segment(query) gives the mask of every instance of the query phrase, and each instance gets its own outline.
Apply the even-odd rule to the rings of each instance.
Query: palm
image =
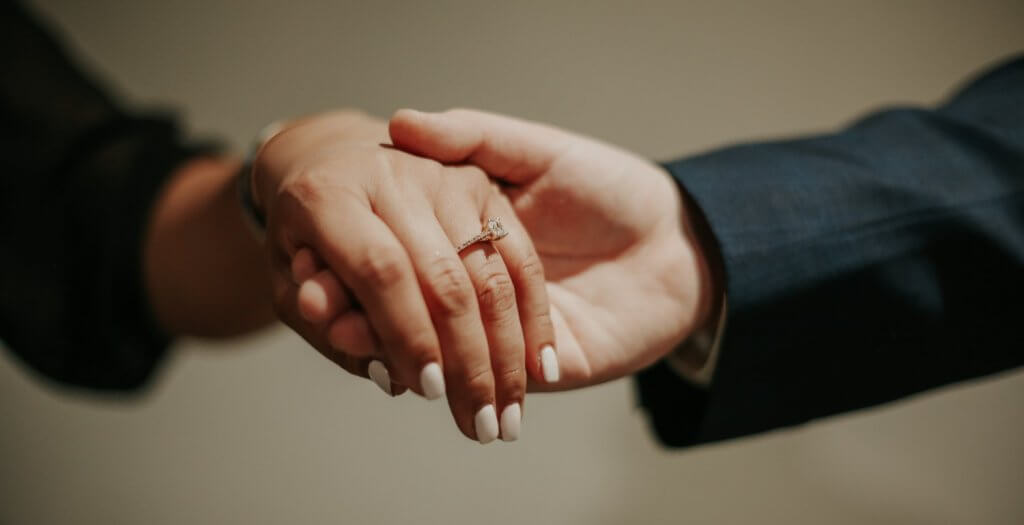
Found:
[[[691,332],[697,318],[702,267],[689,231],[684,230],[679,193],[667,174],[645,160],[602,143],[547,126],[470,110],[454,110],[440,115],[401,111],[391,119],[390,133],[397,147],[443,162],[474,164],[506,184],[502,187],[541,257],[547,279],[562,378],[554,385],[535,385],[536,388],[574,388],[627,375],[655,361]]]
[[[686,271],[687,248],[681,229],[679,196],[671,181],[658,168],[643,160],[599,143],[573,137],[573,145],[560,154],[545,172],[526,185],[506,190],[521,220],[533,240],[546,270],[563,376],[558,388],[571,388],[622,376],[649,364],[685,335],[695,311],[692,291],[697,287]]]

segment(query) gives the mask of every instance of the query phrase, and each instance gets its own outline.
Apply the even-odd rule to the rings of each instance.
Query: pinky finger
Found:
[[[555,344],[555,334],[547,291],[543,265],[527,232],[504,196],[496,195],[487,206],[488,216],[497,216],[507,223],[511,234],[494,244],[507,268],[516,292],[516,299],[526,347],[526,369],[533,380],[545,384],[556,384],[560,378],[560,369]]]

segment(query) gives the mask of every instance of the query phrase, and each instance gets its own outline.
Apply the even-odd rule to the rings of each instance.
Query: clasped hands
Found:
[[[388,394],[397,395],[409,389],[431,400],[446,395],[455,422],[464,435],[482,443],[519,438],[525,392],[578,388],[631,374],[664,356],[709,318],[711,285],[706,258],[692,228],[677,186],[661,168],[633,154],[548,126],[470,110],[429,113],[401,110],[386,123],[361,114],[342,112],[304,118],[289,125],[261,147],[253,166],[253,194],[267,218],[266,244],[272,268],[274,303],[278,316],[324,355],[353,374],[370,378]],[[459,253],[455,247],[476,235],[489,217],[499,217],[509,234],[498,241],[475,243]]]

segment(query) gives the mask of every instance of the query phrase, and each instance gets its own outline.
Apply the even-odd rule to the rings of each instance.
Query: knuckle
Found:
[[[525,382],[525,369],[521,366],[509,366],[499,371],[496,376],[496,379],[499,384],[521,387]]]
[[[503,272],[495,272],[486,276],[478,293],[478,297],[482,310],[495,317],[503,317],[515,308],[516,303],[514,286],[509,276]]]
[[[402,254],[398,250],[387,248],[368,250],[373,256],[367,257],[359,264],[357,272],[360,278],[369,286],[375,288],[387,287],[401,280],[405,270]]]
[[[494,389],[494,378],[489,364],[485,364],[477,367],[465,370],[463,377],[463,383],[472,398],[476,401],[483,401],[488,400],[492,397]]]
[[[403,357],[417,364],[425,364],[436,360],[436,356],[439,352],[436,338],[432,337],[432,332],[417,331],[405,336],[399,345],[403,352]]]
[[[307,171],[296,175],[289,180],[287,184],[282,187],[280,196],[285,200],[291,200],[305,208],[311,208],[316,206],[323,199],[325,183],[323,175],[315,171]]]
[[[450,257],[436,260],[432,265],[431,275],[428,279],[429,286],[436,306],[439,310],[441,315],[452,317],[457,317],[465,315],[472,311],[474,299],[472,285],[467,276],[461,262]]]
[[[509,399],[517,399],[525,396],[525,372],[522,366],[512,366],[499,371],[496,376],[496,381],[505,397]]]
[[[531,321],[534,327],[547,339],[553,339],[554,327],[550,311],[546,306],[539,309],[538,313]]]
[[[518,273],[526,281],[543,283],[545,278],[543,264],[536,253],[530,253],[518,266]]]

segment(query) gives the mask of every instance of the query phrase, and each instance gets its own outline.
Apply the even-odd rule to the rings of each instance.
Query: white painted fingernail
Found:
[[[542,348],[540,355],[542,372],[546,383],[554,383],[558,381],[560,376],[559,364],[557,358],[554,348],[550,345],[547,345]]]
[[[420,376],[421,388],[426,398],[432,400],[437,399],[443,396],[445,392],[445,384],[443,375],[439,363],[431,363],[422,368]]]
[[[385,365],[381,362],[377,360],[373,360],[368,366],[368,374],[375,384],[388,395],[392,395],[391,382],[389,373]]]
[[[519,437],[521,429],[521,408],[519,402],[506,407],[503,411],[500,419],[501,435],[501,439],[507,442],[516,441]]]
[[[478,441],[482,444],[486,444],[497,438],[499,433],[499,429],[494,406],[492,405],[486,405],[477,412],[475,416],[475,428]]]

